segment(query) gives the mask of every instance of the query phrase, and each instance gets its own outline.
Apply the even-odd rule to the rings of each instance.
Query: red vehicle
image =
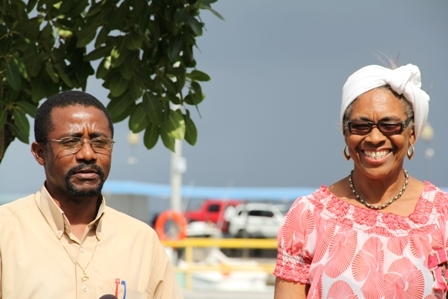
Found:
[[[207,222],[212,222],[225,233],[228,233],[228,228],[229,222],[224,218],[225,212],[229,207],[231,209],[244,202],[237,200],[210,199],[209,199],[207,199],[202,203],[201,207],[197,210],[189,210],[185,212],[185,216],[188,222],[200,221]]]

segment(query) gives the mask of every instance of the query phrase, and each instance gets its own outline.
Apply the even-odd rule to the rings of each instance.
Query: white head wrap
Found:
[[[388,85],[397,93],[404,96],[413,106],[414,114],[414,132],[416,140],[425,126],[427,121],[429,106],[429,95],[421,89],[421,77],[419,67],[409,64],[395,69],[391,69],[376,65],[371,65],[361,68],[350,76],[344,85],[342,95],[342,102],[340,114],[340,119],[342,124],[345,111],[350,104],[359,96],[368,91],[381,86]]]

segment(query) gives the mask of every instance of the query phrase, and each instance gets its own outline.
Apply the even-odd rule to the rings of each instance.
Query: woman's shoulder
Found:
[[[434,200],[435,202],[439,202],[443,204],[444,206],[448,200],[448,191],[439,187],[435,186],[435,185],[428,181],[424,181],[423,184],[424,184],[424,188],[422,193],[421,196],[422,197],[426,199]]]
[[[339,187],[335,184],[333,184],[328,186],[322,185],[317,189],[313,192],[309,194],[301,196],[296,199],[290,209],[301,210],[315,210],[317,207],[319,211],[325,206],[330,205],[335,202],[341,201],[338,195],[344,193],[338,192]]]

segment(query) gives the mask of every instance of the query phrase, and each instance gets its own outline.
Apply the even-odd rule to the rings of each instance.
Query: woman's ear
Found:
[[[411,145],[415,144],[416,140],[415,135],[415,131],[413,126],[410,131],[408,136],[409,142],[410,146]]]
[[[31,151],[35,159],[40,165],[44,166],[45,164],[44,152],[43,145],[37,142],[33,142],[31,146]]]

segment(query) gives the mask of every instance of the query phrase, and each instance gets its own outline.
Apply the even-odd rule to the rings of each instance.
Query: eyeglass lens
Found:
[[[373,128],[373,125],[377,127],[381,133],[388,135],[396,134],[400,134],[403,130],[403,123],[397,123],[385,122],[381,121],[375,124],[376,123],[368,122],[361,122],[355,121],[357,122],[350,122],[349,121],[348,126],[350,133],[355,134],[362,135],[370,133]]]
[[[88,141],[85,141],[80,138],[70,137],[66,137],[68,138],[62,138],[59,142],[64,149],[72,150],[76,151],[80,149],[84,143],[88,142],[92,146],[93,150],[98,151],[110,150],[112,148],[113,142],[111,139],[103,138],[95,138]]]

